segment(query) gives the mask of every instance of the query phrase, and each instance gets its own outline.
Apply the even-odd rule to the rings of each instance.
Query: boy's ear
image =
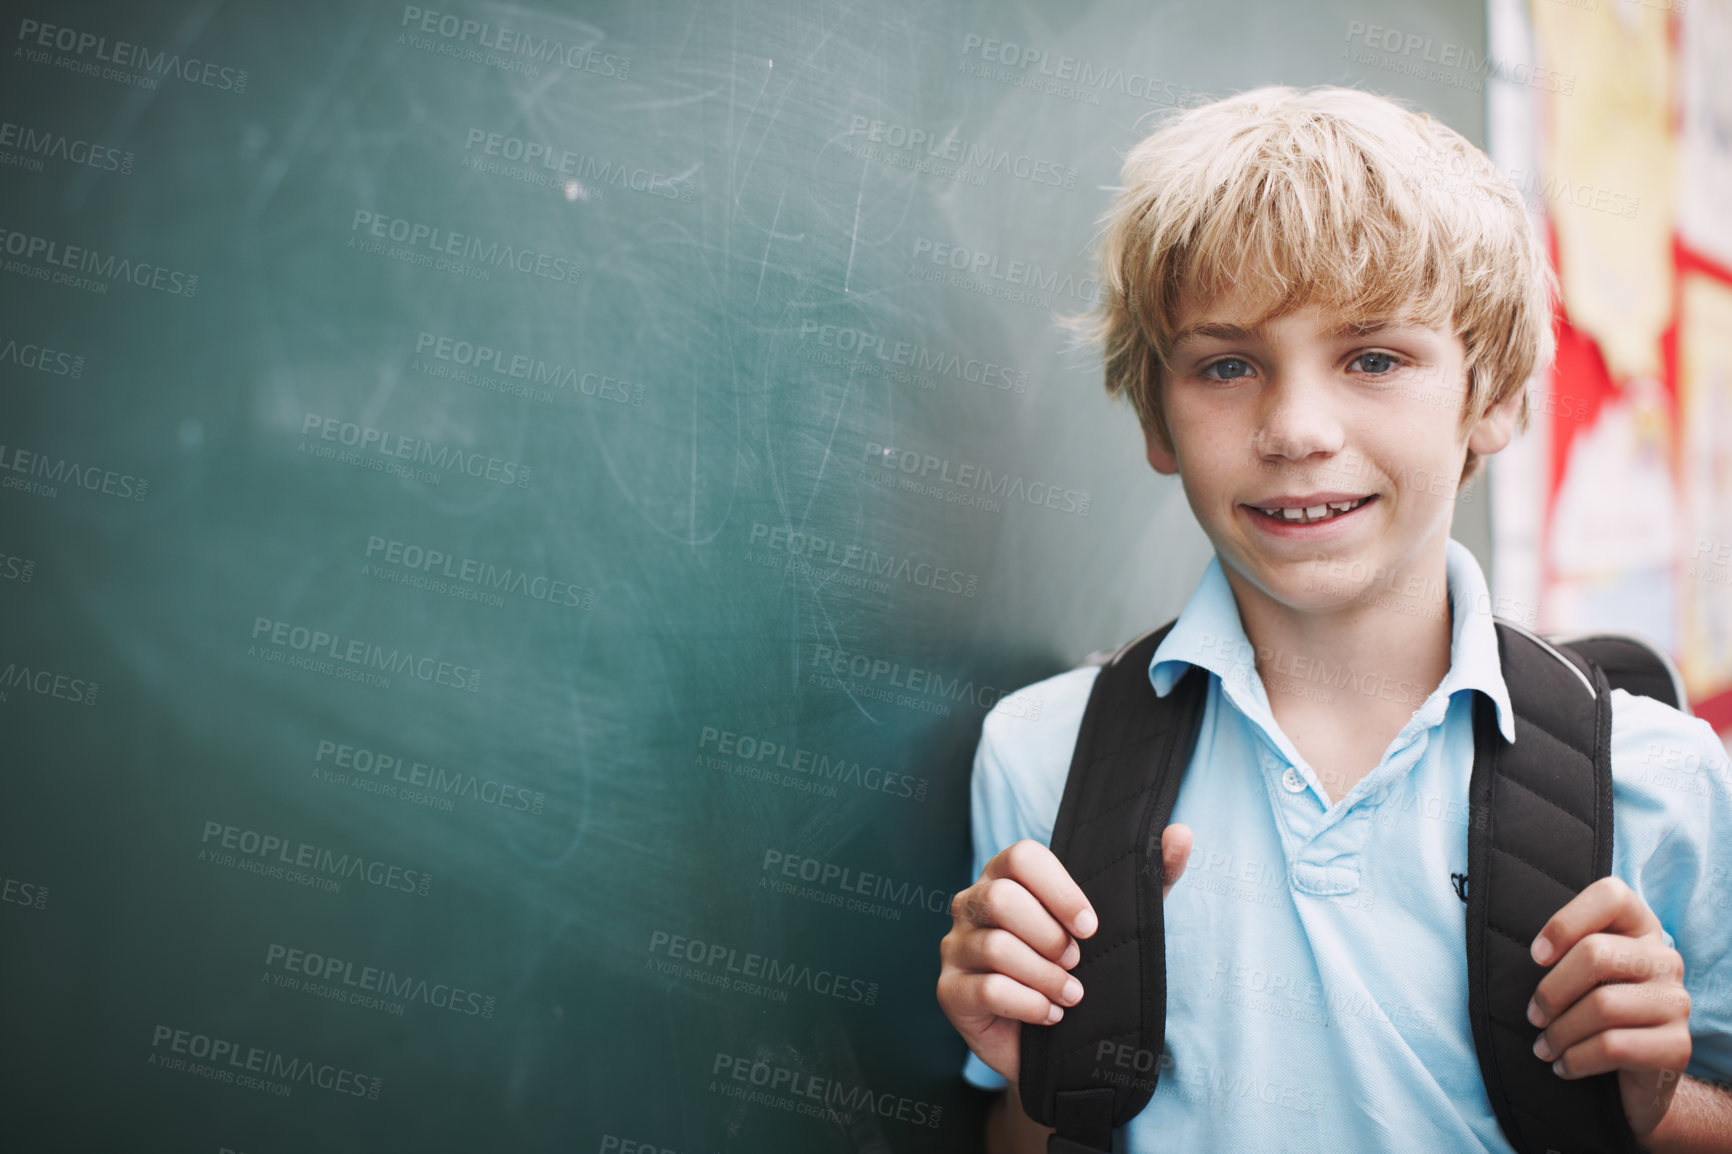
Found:
[[[1500,402],[1490,407],[1468,432],[1467,448],[1482,457],[1497,453],[1507,446],[1512,439],[1518,420],[1523,394],[1522,390],[1517,390]]]
[[[1172,452],[1162,447],[1152,431],[1145,429],[1146,456],[1151,466],[1157,473],[1164,475],[1175,475],[1178,471],[1178,463]]]

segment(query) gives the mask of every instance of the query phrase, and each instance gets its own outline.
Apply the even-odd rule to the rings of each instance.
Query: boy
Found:
[[[1155,471],[1177,476],[1216,556],[1149,667],[1158,695],[1194,664],[1210,672],[1203,726],[1162,842],[1168,985],[1165,1043],[1154,1098],[1114,1139],[1127,1151],[1509,1150],[1484,1088],[1471,1034],[1463,943],[1474,694],[1489,696],[1505,741],[1515,736],[1484,576],[1469,551],[1449,538],[1455,492],[1528,421],[1524,383],[1552,354],[1550,270],[1519,198],[1478,150],[1436,120],[1355,90],[1262,88],[1181,113],[1130,153],[1107,225],[1100,315],[1108,391],[1132,399]],[[1732,1149],[1732,910],[1732,799],[1724,750],[1710,727],[1652,699],[1613,691],[1614,873],[1585,889],[1549,920],[1531,949],[1545,970],[1529,1018],[1545,1028],[1535,1055],[1566,1079],[1615,1070],[1631,1131],[1651,1151]],[[1098,921],[1048,844],[1096,667],[1082,667],[1021,690],[987,715],[971,781],[977,883],[958,894],[942,949],[938,1002],[971,1049],[964,1077],[1001,1093],[988,1119],[989,1151],[1044,1151],[1046,1130],[1024,1116],[1016,1093],[1021,1023],[1051,1023],[1088,993],[1067,973]]]

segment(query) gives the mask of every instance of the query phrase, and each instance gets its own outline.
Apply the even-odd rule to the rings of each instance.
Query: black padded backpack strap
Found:
[[[1094,1154],[1111,1151],[1113,1127],[1126,1124],[1146,1106],[1156,1085],[1165,1032],[1166,986],[1160,837],[1170,815],[1202,721],[1209,674],[1193,665],[1164,699],[1156,695],[1148,677],[1153,654],[1173,625],[1173,621],[1121,649],[1098,673],[1084,715],[1049,846],[1088,898],[1100,921],[1095,934],[1079,941],[1081,957],[1072,972],[1086,989],[1085,997],[1054,1026],[1021,1026],[1020,1100],[1030,1119],[1058,1130],[1049,1140],[1048,1154]]]
[[[1521,1154],[1639,1154],[1622,1107],[1615,1073],[1565,1081],[1531,1052],[1539,1031],[1526,1020],[1526,1005],[1547,970],[1531,960],[1530,943],[1553,914],[1593,881],[1610,874],[1614,831],[1610,764],[1611,688],[1604,674],[1594,663],[1563,651],[1500,618],[1496,621],[1501,669],[1514,706],[1516,741],[1503,741],[1491,700],[1478,694],[1474,710],[1475,759],[1471,780],[1466,929],[1470,1020],[1484,1084],[1503,1133]]]

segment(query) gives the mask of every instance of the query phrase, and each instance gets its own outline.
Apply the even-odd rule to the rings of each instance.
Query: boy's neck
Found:
[[[1325,612],[1297,609],[1268,595],[1228,567],[1224,567],[1276,721],[1336,799],[1374,767],[1390,742],[1450,669],[1453,614],[1448,588],[1445,539],[1407,567]]]

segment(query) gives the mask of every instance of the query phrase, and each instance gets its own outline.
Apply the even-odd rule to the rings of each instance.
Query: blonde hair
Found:
[[[1066,320],[1103,349],[1107,392],[1129,397],[1143,428],[1170,452],[1173,443],[1159,398],[1182,300],[1188,293],[1202,309],[1241,287],[1264,309],[1252,325],[1311,303],[1351,324],[1399,320],[1449,326],[1463,341],[1469,388],[1459,424],[1463,434],[1488,407],[1520,392],[1519,429],[1530,423],[1525,382],[1555,354],[1551,315],[1557,282],[1516,188],[1498,173],[1486,155],[1437,119],[1365,91],[1327,86],[1303,90],[1271,85],[1179,112],[1131,150],[1123,162],[1120,191],[1102,221],[1101,297],[1093,313]],[[1475,474],[1479,459],[1469,450],[1460,483]]]

